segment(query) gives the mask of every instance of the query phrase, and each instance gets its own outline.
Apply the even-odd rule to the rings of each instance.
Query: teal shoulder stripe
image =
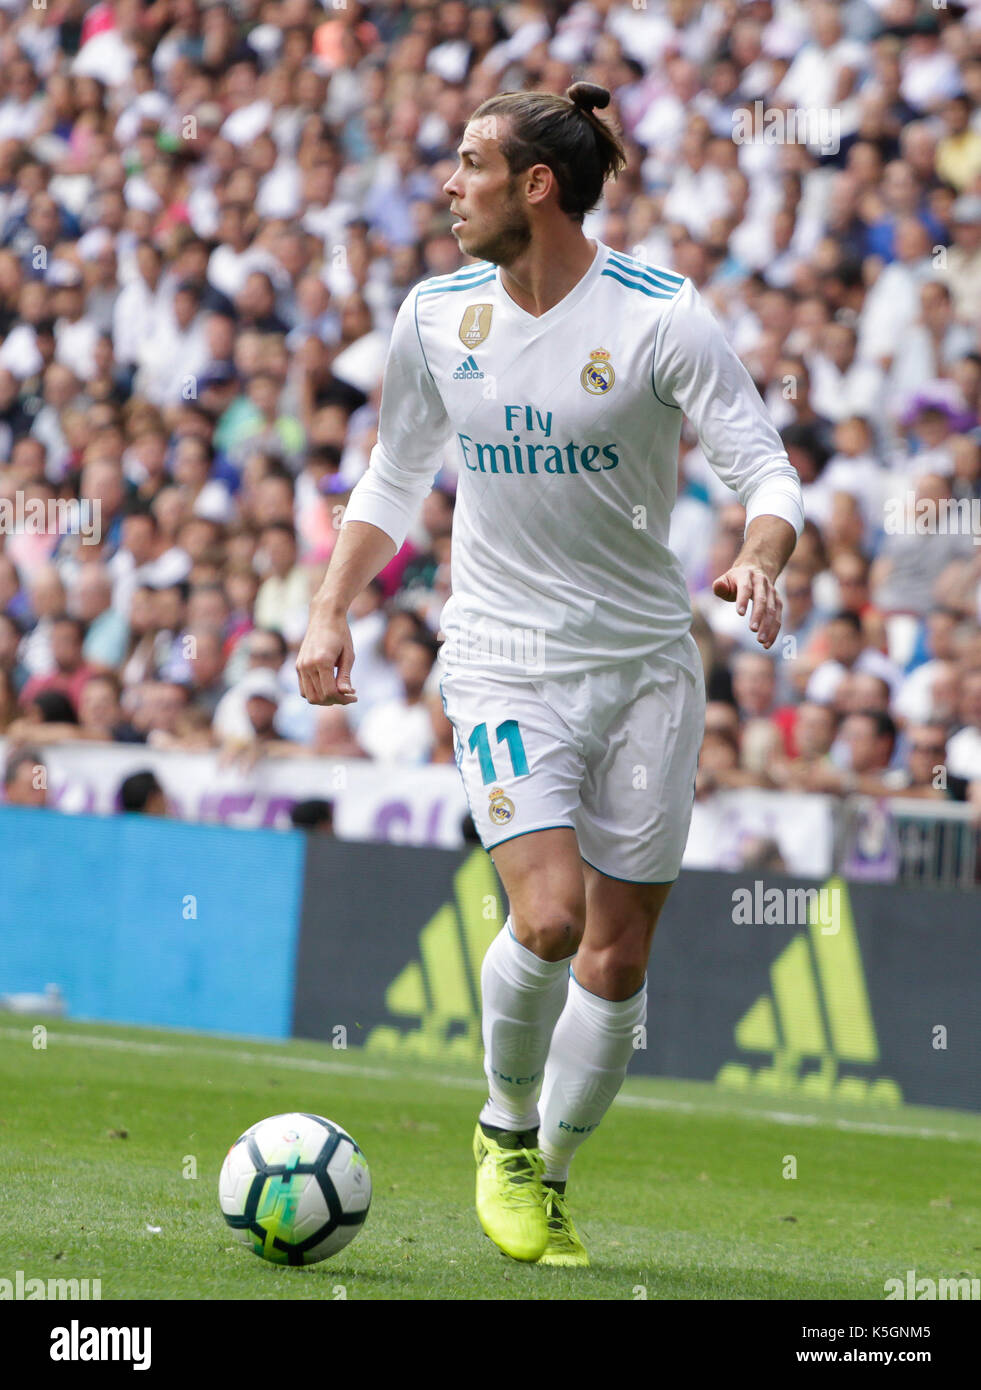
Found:
[[[482,278],[458,284],[451,284],[436,288],[420,290],[419,297],[469,290],[485,284],[493,283],[497,275],[489,275]]]
[[[621,284],[646,296],[664,300],[669,300],[673,298],[675,292],[655,291],[633,281],[624,278],[611,269],[607,268],[601,272],[601,276],[609,276]]]
[[[422,282],[423,287],[435,288],[446,284],[455,283],[465,279],[471,279],[495,271],[496,267],[487,261],[473,266],[466,267],[459,271],[443,275],[430,277]]]
[[[623,268],[658,277],[680,287],[683,283],[685,277],[658,266],[652,266],[645,262],[618,252],[610,251],[609,259]]]
[[[656,288],[676,292],[680,289],[684,282],[683,277],[674,276],[666,272],[652,270],[635,263],[626,263],[619,259],[611,256],[609,263],[627,274],[633,275]]]

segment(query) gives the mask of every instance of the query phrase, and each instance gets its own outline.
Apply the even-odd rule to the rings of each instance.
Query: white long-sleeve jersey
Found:
[[[574,289],[540,318],[521,309],[503,288],[498,268],[485,261],[417,285],[399,310],[386,363],[378,436],[367,471],[352,493],[344,520],[372,522],[399,545],[429,490],[446,444],[457,452],[459,475],[452,545],[452,589],[442,617],[446,661],[518,679],[575,674],[653,654],[690,630],[692,612],[681,565],[668,546],[669,517],[675,498],[682,412],[689,416],[710,464],[746,506],[747,523],[763,513],[783,517],[800,533],[804,523],[801,487],[752,380],[689,280],[597,245],[595,259]]]

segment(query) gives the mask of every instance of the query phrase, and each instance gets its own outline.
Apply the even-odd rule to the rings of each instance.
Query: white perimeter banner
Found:
[[[123,780],[136,771],[153,770],[180,819],[248,828],[290,828],[290,808],[298,801],[321,797],[334,805],[334,829],[340,838],[384,841],[452,848],[462,843],[461,823],[469,808],[455,764],[405,768],[382,765],[368,760],[315,758],[261,759],[251,770],[220,762],[217,753],[155,750],[141,744],[66,743],[46,746],[41,752],[48,771],[48,805],[70,814],[89,813],[107,815],[117,812],[117,793]]]
[[[695,802],[683,864],[686,868],[740,871],[752,866],[765,841],[774,843],[787,874],[825,879],[833,870],[835,798],[824,795],[745,789],[718,792],[708,799]],[[768,857],[767,872],[779,872]]]
[[[298,801],[320,797],[333,803],[335,833],[341,838],[453,848],[462,844],[461,824],[469,809],[456,765],[401,767],[354,759],[299,758],[262,760],[251,770],[220,762],[217,754],[159,750],[131,744],[66,743],[47,746],[42,753],[48,772],[49,805],[68,814],[115,814],[120,783],[134,771],[153,770],[180,819],[249,828],[290,828],[290,808]],[[684,864],[688,868],[741,870],[748,854],[763,840],[774,840],[788,873],[821,878],[831,873],[833,844],[832,799],[823,796],[748,790],[722,792],[695,804]],[[0,739],[0,756],[6,758],[6,740]]]

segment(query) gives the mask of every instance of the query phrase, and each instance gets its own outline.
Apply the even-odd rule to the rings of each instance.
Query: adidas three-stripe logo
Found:
[[[416,1026],[405,1031],[384,1021],[368,1032],[364,1043],[370,1051],[437,1058],[458,1057],[471,1063],[482,1056],[480,1001],[480,972],[485,953],[499,932],[506,914],[492,862],[483,850],[475,849],[453,875],[453,897],[442,905],[422,928],[418,938],[418,958],[407,963],[385,991],[386,1010],[400,1020],[413,1020]]]
[[[902,1102],[901,1090],[893,1079],[877,1075],[880,1053],[848,888],[842,880],[833,877],[826,886],[839,895],[834,932],[829,934],[814,900],[810,902],[808,931],[793,936],[769,967],[771,992],[760,995],[735,1026],[735,1043],[742,1052],[770,1054],[771,1062],[755,1071],[743,1062],[731,1062],[722,1067],[715,1080],[729,1089],[792,1090],[820,1098],[894,1105]],[[862,1067],[866,1075],[842,1072],[842,1064]]]
[[[484,379],[484,374],[480,369],[472,355],[466,358],[460,365],[453,374],[453,380],[469,380]]]

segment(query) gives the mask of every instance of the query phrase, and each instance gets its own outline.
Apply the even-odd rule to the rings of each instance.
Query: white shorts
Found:
[[[453,725],[455,751],[476,829],[488,851],[512,838],[545,828],[570,827],[576,831],[582,859],[608,876],[632,882],[667,883],[678,877],[690,823],[697,763],[704,727],[705,692],[698,650],[690,634],[654,656],[584,675],[518,683],[456,665],[443,673],[440,687],[447,716]]]

